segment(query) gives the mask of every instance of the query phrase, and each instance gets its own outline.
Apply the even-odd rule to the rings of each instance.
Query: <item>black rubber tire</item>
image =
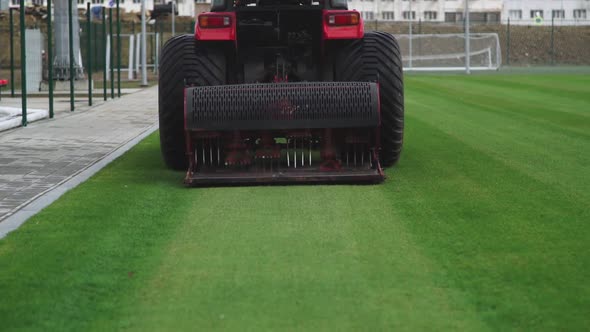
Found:
[[[364,38],[350,43],[342,49],[336,59],[334,76],[337,81],[370,81],[379,83],[381,119],[381,143],[380,160],[383,167],[393,166],[399,159],[403,145],[404,109],[403,72],[400,50],[397,41],[391,34],[377,31],[364,33]]]
[[[168,40],[162,50],[160,60],[159,75],[159,123],[161,152],[166,165],[173,170],[185,170],[189,167],[185,151],[184,116],[184,86],[223,85],[226,81],[226,59],[222,51],[214,48],[201,46],[194,36],[189,34],[176,36]]]

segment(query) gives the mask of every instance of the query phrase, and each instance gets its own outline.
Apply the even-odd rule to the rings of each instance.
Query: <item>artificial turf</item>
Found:
[[[386,171],[389,178],[383,185],[288,186],[187,189],[181,186],[183,173],[166,171],[160,159],[157,135],[153,135],[78,188],[70,192],[0,242],[0,330],[199,330],[220,329],[243,330],[484,330],[582,331],[590,326],[590,81],[589,75],[498,75],[465,77],[459,76],[407,76],[406,81],[406,139],[402,158],[397,166]]]

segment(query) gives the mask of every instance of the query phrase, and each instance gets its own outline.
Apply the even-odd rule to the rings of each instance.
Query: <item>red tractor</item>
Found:
[[[209,185],[227,183],[357,182],[381,182],[384,178],[382,167],[392,166],[398,159],[402,148],[404,112],[402,66],[400,51],[397,41],[391,34],[380,32],[365,32],[359,12],[347,9],[346,0],[213,0],[211,11],[198,15],[194,35],[182,35],[171,38],[163,48],[160,61],[159,98],[159,116],[161,149],[166,165],[174,169],[188,169],[185,180],[186,185]]]

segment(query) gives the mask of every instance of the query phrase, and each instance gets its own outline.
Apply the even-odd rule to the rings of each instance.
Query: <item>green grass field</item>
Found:
[[[292,186],[185,189],[181,184],[184,173],[167,171],[160,160],[158,137],[154,135],[0,241],[0,330],[214,330],[332,330],[483,331],[487,330],[580,331],[590,328],[590,75],[550,75],[420,76],[406,77],[406,143],[401,162],[386,172],[389,178],[383,185]]]

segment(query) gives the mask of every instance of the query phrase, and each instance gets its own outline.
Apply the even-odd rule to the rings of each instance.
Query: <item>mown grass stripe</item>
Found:
[[[158,272],[145,285],[124,316],[130,318],[129,329],[144,330],[157,325],[164,329],[183,329],[195,324],[204,328],[239,329],[244,326],[258,326],[264,329],[362,329],[484,329],[474,314],[474,308],[464,303],[463,295],[452,288],[441,287],[435,280],[445,274],[433,261],[421,254],[421,248],[403,228],[392,204],[379,186],[333,186],[311,188],[307,187],[235,188],[231,191],[208,189],[201,200],[192,202],[192,215],[181,221],[183,226],[170,244]],[[164,298],[162,288],[171,289]],[[187,309],[186,303],[194,303]]]
[[[518,172],[432,125],[408,115],[408,141],[414,142],[405,150],[402,162],[395,170],[396,186],[382,187],[396,203],[401,219],[435,261],[443,266],[450,276],[444,280],[473,296],[471,300],[481,318],[495,330],[519,329],[542,330],[568,329],[587,325],[590,321],[583,313],[590,305],[590,299],[579,294],[587,294],[590,289],[583,281],[588,276],[590,260],[587,241],[590,235],[586,222],[590,217],[590,213],[580,201],[572,200],[565,194],[525,173]],[[562,312],[564,305],[570,309]]]
[[[536,179],[561,186],[564,192],[573,192],[583,200],[590,199],[585,186],[590,182],[590,173],[577,171],[590,163],[590,155],[580,152],[587,149],[590,137],[582,137],[570,132],[556,132],[541,126],[495,110],[510,107],[506,104],[493,103],[489,104],[483,96],[476,101],[454,100],[450,101],[438,93],[430,90],[437,90],[436,86],[426,89],[421,86],[423,82],[417,82],[418,88],[414,88],[409,94],[417,93],[409,101],[410,108],[413,102],[417,110],[413,115],[459,138],[468,144],[515,168],[534,175]],[[581,121],[580,126],[588,126],[588,122]],[[427,87],[433,85],[427,81]],[[543,111],[539,111],[541,117]]]

